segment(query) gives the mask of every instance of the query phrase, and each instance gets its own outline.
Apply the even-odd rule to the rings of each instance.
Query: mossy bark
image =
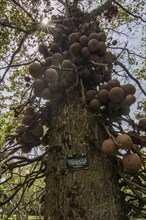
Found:
[[[99,125],[97,117],[87,115],[85,109],[81,104],[81,100],[78,91],[74,91],[69,93],[69,94],[54,115],[50,128],[50,151],[48,157],[48,161],[46,175],[46,183],[45,208],[44,220],[77,220],[81,219],[86,220],[101,220],[105,219],[110,220],[122,220],[126,219],[123,206],[123,201],[121,197],[121,194],[118,183],[118,177],[114,167],[114,160],[113,160],[106,156],[101,151],[101,143],[105,136],[105,132]],[[76,170],[70,170],[67,166],[67,157],[72,154],[79,155],[83,154],[87,156],[89,165],[86,169],[80,168]]]

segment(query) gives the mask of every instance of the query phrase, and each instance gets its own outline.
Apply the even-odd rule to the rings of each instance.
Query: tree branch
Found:
[[[146,20],[144,20],[141,16],[135,15],[129,11],[116,1],[114,0],[112,1],[119,6],[121,9],[122,7],[122,11],[123,10],[127,13],[134,17],[139,19],[144,22],[146,22]]]
[[[116,60],[116,64],[118,64],[127,74],[133,81],[135,81],[139,88],[146,97],[146,93],[142,87],[140,83],[137,79],[134,78],[136,77],[133,77],[125,66],[125,65],[120,62],[121,61]]]
[[[20,50],[27,37],[31,32],[33,30],[29,30],[22,38],[20,41],[20,42],[17,49],[15,51],[12,56],[8,66],[5,71],[1,79],[0,78],[0,83],[3,81],[7,73],[10,68],[12,63],[13,63],[14,59],[17,54],[17,52],[18,54]]]
[[[36,57],[35,59],[31,61],[26,63],[22,63],[18,64],[10,65],[11,68],[19,67],[23,66],[27,66],[36,61],[38,61],[38,59]],[[2,67],[0,67],[0,70],[6,69],[8,67],[6,66]]]
[[[134,55],[143,59],[144,59],[146,58],[142,56],[133,52],[130,52],[129,49],[128,49],[124,47],[125,48],[121,47],[111,47],[109,46],[110,49],[121,49],[123,51],[121,52],[126,51],[127,51],[128,54]],[[127,46],[127,45],[126,44],[126,46]],[[121,53],[120,52],[120,54],[121,54]],[[118,56],[119,56],[119,55],[118,54]]]
[[[20,8],[23,10],[21,11],[24,11],[31,19],[31,20],[35,21],[36,20],[32,17],[31,13],[28,12],[25,8],[20,5],[20,3],[14,0],[11,1]]]
[[[0,201],[0,206],[2,206],[6,204],[15,197],[15,196],[24,186],[27,187],[30,181],[32,181],[35,177],[35,180],[43,177],[44,175],[43,173],[42,175],[42,170],[40,169],[36,171],[34,171],[31,173],[25,176],[25,178],[23,182],[17,184],[14,189],[16,190],[11,194],[13,195],[11,195],[4,201]],[[41,167],[42,169],[42,164]]]
[[[13,212],[14,212],[21,202],[24,196],[25,192],[27,188],[27,186],[26,186],[22,188],[24,189],[23,190],[21,194],[20,198],[14,207],[13,209],[12,207],[12,209],[7,216],[7,219],[10,217]]]
[[[10,23],[5,23],[1,21],[0,20],[0,25],[4,27],[6,27],[18,30],[18,31],[26,33],[27,31],[21,28],[19,28],[19,27],[14,25]]]
[[[50,148],[48,148],[45,152],[37,157],[31,158],[31,159],[27,157],[18,156],[14,156],[10,157],[3,161],[1,161],[1,167],[2,167],[7,163],[10,161],[14,161],[13,160],[16,162],[11,163],[10,166],[12,168],[16,168],[19,162],[22,166],[23,161],[24,162],[28,162],[26,163],[25,164],[25,165],[33,163],[37,161],[41,161],[44,156],[49,152]],[[17,159],[19,161],[16,161]]]
[[[99,15],[100,15],[111,5],[113,0],[107,0],[105,3],[95,9],[90,12],[90,16],[93,17]]]
[[[68,5],[62,0],[58,0],[59,4],[60,3],[65,7]]]

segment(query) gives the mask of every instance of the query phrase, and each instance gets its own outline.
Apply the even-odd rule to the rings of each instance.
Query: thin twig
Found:
[[[146,58],[142,56],[133,52],[130,52],[129,49],[128,49],[124,47],[125,48],[121,47],[111,47],[109,46],[110,49],[115,49],[113,50],[118,49],[122,49],[120,50],[124,51],[122,50],[127,51],[128,54],[134,55],[139,57],[143,59],[144,59]],[[119,55],[118,54],[118,56],[119,56]]]
[[[20,3],[14,0],[11,1],[20,8],[23,10],[21,11],[24,11],[34,22],[35,20],[32,16],[32,14],[28,12],[25,8],[20,5]]]
[[[118,171],[119,175],[124,179],[125,182],[126,180],[126,183],[130,184],[130,185],[135,187],[139,190],[141,190],[146,193],[146,188],[142,186],[141,186],[138,184],[130,180],[123,174],[122,173],[119,169]],[[146,201],[146,200],[145,199],[145,201]]]
[[[27,31],[21,28],[10,23],[5,23],[1,21],[0,20],[0,25],[4,27],[6,27],[18,30],[18,31],[26,33]]]
[[[27,37],[32,31],[32,29],[30,30],[24,35],[20,41],[20,42],[17,49],[15,51],[12,56],[8,66],[5,71],[1,79],[0,80],[0,84],[4,79],[5,77],[13,62],[15,57],[17,54],[17,52],[18,54],[20,50]]]
[[[26,66],[38,60],[36,57],[35,59],[31,61],[26,63],[22,63],[18,64],[10,65],[10,68],[21,67],[22,66]],[[6,66],[2,67],[0,67],[0,70],[6,69],[8,67]]]
[[[121,10],[123,10],[127,13],[134,17],[139,19],[144,22],[146,22],[146,20],[145,20],[140,16],[134,14],[129,11],[116,1],[114,0],[112,1],[116,4],[121,8],[123,9]]]
[[[107,0],[106,2],[95,9],[90,12],[90,16],[93,17],[99,15],[100,15],[111,5],[113,0]]]
[[[142,87],[139,81],[134,77],[133,77],[125,66],[124,64],[117,60],[116,59],[116,64],[118,64],[121,68],[122,66],[122,68],[133,81],[135,81],[139,88],[146,97],[146,93]]]

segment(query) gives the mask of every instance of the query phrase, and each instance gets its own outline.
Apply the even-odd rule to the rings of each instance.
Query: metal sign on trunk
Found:
[[[69,155],[67,158],[67,168],[70,170],[76,170],[83,169],[87,169],[89,168],[89,164],[88,160],[87,155],[83,154],[85,155]]]

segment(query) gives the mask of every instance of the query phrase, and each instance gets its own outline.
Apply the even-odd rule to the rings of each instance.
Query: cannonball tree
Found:
[[[7,11],[7,17],[0,23],[3,28],[3,38],[6,31],[8,36],[13,33],[16,38],[12,38],[13,46],[8,50],[10,43],[7,39],[2,46],[3,50],[2,65],[5,65],[6,53],[11,54],[8,65],[3,68],[1,83],[5,98],[10,92],[15,98],[7,100],[10,111],[3,105],[8,113],[2,112],[2,116],[8,115],[2,127],[5,134],[2,140],[0,163],[2,188],[17,175],[14,171],[19,167],[23,168],[32,165],[31,171],[22,176],[11,190],[11,194],[0,201],[2,206],[12,201],[18,192],[22,192],[22,198],[26,188],[32,187],[37,179],[44,178],[45,185],[41,201],[41,212],[45,220],[73,219],[100,220],[104,219],[115,220],[129,219],[130,212],[138,213],[139,216],[145,217],[145,167],[146,119],[143,112],[141,120],[130,118],[130,110],[136,109],[135,104],[137,96],[141,91],[141,96],[145,97],[146,93],[140,81],[140,77],[133,76],[124,64],[125,59],[124,55],[125,51],[130,53],[126,46],[117,46],[119,38],[114,40],[111,36],[109,25],[113,28],[113,33],[122,24],[121,15],[128,24],[134,20],[126,20],[127,16],[145,22],[137,10],[138,15],[128,10],[126,0],[122,5],[115,1],[108,1],[96,4],[86,1],[56,1],[52,7],[50,1],[31,1],[30,5],[22,1],[6,2],[1,5],[3,12]],[[8,218],[21,203],[21,197],[9,213]],[[47,22],[42,20],[42,16],[49,16]],[[129,58],[129,66],[135,64]],[[17,17],[21,17],[20,22],[16,21]],[[16,50],[17,37],[19,41]],[[11,34],[8,29],[13,29]],[[125,80],[128,76],[131,80]],[[115,53],[117,48],[119,54]],[[5,126],[8,121],[9,125]]]

